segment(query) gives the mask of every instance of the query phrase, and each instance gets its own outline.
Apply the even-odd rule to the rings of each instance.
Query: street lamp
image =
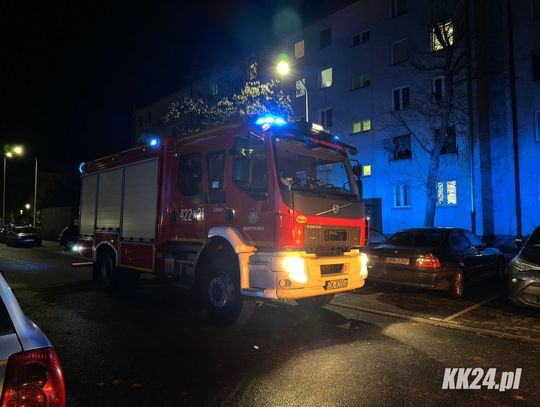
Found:
[[[22,156],[25,154],[24,147],[19,145],[13,147],[5,153],[4,158],[4,167],[3,198],[2,226],[5,224],[5,198],[6,194],[5,190],[6,180],[6,158],[12,158],[15,156]],[[26,153],[34,158],[35,162],[34,190],[33,220],[33,227],[37,226],[36,225],[36,214],[37,192],[38,163],[36,156],[30,153]]]
[[[27,211],[27,223],[29,223],[29,210],[31,206],[28,202],[26,205],[25,203],[25,207]]]
[[[305,96],[305,112],[306,122],[309,122],[309,112],[308,95],[308,91],[306,86],[304,80],[295,76],[296,82],[295,86],[298,86],[298,84],[303,91]],[[277,63],[276,67],[276,71],[280,76],[285,77],[289,75],[291,71],[289,62],[282,60]]]
[[[5,203],[6,189],[5,191],[6,185],[6,168],[7,158],[13,158],[15,154],[16,155],[22,155],[24,151],[22,147],[23,146],[15,146],[10,149],[11,150],[6,151],[4,155],[3,166],[3,191],[2,220],[2,226],[6,225],[5,224]]]

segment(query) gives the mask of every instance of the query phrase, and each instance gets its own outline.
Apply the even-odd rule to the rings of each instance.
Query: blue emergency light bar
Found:
[[[266,124],[271,125],[276,125],[281,126],[287,124],[287,121],[282,118],[277,116],[276,116],[269,115],[258,118],[255,123],[257,125],[262,125]]]
[[[148,140],[149,147],[159,147],[159,138],[155,137],[153,137]]]

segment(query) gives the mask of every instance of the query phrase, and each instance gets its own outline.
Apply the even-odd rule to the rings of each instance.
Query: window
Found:
[[[353,90],[370,86],[371,82],[371,78],[369,74],[365,74],[360,77],[352,79],[352,87],[351,89]]]
[[[304,57],[304,40],[302,40],[300,41],[295,43],[294,46],[294,54],[296,59],[300,59],[300,58]]]
[[[301,97],[305,95],[305,78],[300,79],[302,80],[296,80],[295,86],[296,94],[295,92],[296,98],[297,98]]]
[[[370,165],[365,165],[362,167],[363,175],[364,177],[371,176],[372,172],[372,166]]]
[[[255,80],[257,76],[258,72],[258,67],[257,62],[254,62],[250,64],[248,68],[248,80],[251,81]]]
[[[354,122],[353,125],[353,134],[366,132],[371,130],[371,119],[365,119],[358,122]]]
[[[393,111],[408,109],[410,100],[409,90],[409,86],[402,87],[393,89],[392,93],[393,101]]]
[[[433,79],[433,90],[435,99],[437,102],[441,102],[445,94],[445,77],[443,76],[438,76]]]
[[[456,181],[439,181],[437,184],[437,204],[440,206],[452,206],[457,204],[457,185]]]
[[[540,0],[530,0],[531,15],[531,19],[534,20],[540,19]]]
[[[449,243],[450,241],[450,247],[453,252],[461,252],[468,248],[470,246],[470,242],[469,241],[462,232],[453,232],[450,236]]]
[[[411,138],[410,134],[394,137],[392,139],[393,147],[393,151],[390,156],[390,161],[394,161],[406,159],[412,159],[411,142]]]
[[[225,151],[218,151],[207,154],[207,169],[208,181],[209,199],[210,203],[221,203],[225,202],[225,194],[223,190],[225,160]]]
[[[391,17],[396,17],[404,14],[407,10],[406,4],[406,0],[390,0]]]
[[[540,81],[540,52],[533,53],[532,60],[533,81]]]
[[[320,111],[320,122],[323,127],[327,129],[331,128],[333,123],[333,114],[332,109],[326,109]]]
[[[322,30],[320,33],[320,48],[324,48],[330,46],[331,44],[331,28],[329,28]]]
[[[432,29],[431,36],[431,47],[432,51],[438,51],[449,46],[453,45],[454,39],[453,24],[452,20],[449,20],[439,23]]]
[[[440,152],[442,154],[456,154],[457,150],[456,137],[455,126],[449,126],[447,130],[447,134]],[[440,136],[440,129],[433,129],[435,141],[437,143]]]
[[[320,88],[327,88],[332,86],[333,78],[333,68],[328,68],[320,71],[320,76],[319,80],[320,84]]]
[[[152,113],[150,110],[148,113],[147,111],[146,119],[147,123],[151,123],[152,121]]]
[[[535,114],[535,138],[537,142],[540,142],[540,111],[536,111]]]
[[[408,39],[402,39],[391,44],[391,64],[394,65],[403,63],[407,62],[408,58],[409,50],[409,46],[410,44]]]
[[[233,165],[232,176],[233,180],[241,189],[245,191],[252,197],[258,199],[266,198],[267,184],[267,175],[266,153],[264,141],[260,138],[252,135],[237,137],[233,149]]]
[[[365,30],[358,34],[353,36],[352,39],[352,47],[357,46],[365,42],[369,41],[370,37],[370,30]]]
[[[410,186],[407,184],[399,184],[393,186],[393,190],[394,208],[411,207],[410,192]]]
[[[178,175],[178,187],[184,196],[188,197],[192,197],[191,202],[203,202],[202,168],[201,161],[201,153],[191,153],[180,156],[179,160]]]

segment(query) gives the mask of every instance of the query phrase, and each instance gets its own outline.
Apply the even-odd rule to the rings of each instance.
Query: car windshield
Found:
[[[407,231],[399,232],[390,237],[385,243],[398,246],[421,247],[434,247],[438,246],[441,242],[442,238],[442,233],[438,231],[420,230],[413,230]]]
[[[338,195],[350,199],[357,200],[357,190],[348,160],[345,154],[324,145],[309,141],[308,142],[285,138],[275,138],[276,164],[280,187],[283,189],[299,191],[319,195]]]
[[[37,230],[31,227],[18,227],[14,229],[15,234],[16,233],[36,233],[37,231]]]
[[[540,248],[540,227],[538,227],[533,233],[530,237],[527,242],[527,247],[529,247]]]

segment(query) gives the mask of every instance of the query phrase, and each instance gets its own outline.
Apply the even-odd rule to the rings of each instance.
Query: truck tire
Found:
[[[323,307],[331,302],[334,297],[334,294],[325,295],[298,299],[296,301],[299,306],[310,309],[317,309]]]
[[[252,315],[256,306],[256,302],[252,299],[241,295],[240,290],[240,275],[238,261],[236,254],[231,250],[227,249],[205,255],[204,276],[202,286],[202,297],[210,320],[215,323],[224,326],[238,325],[247,322]],[[220,243],[223,249],[224,243]]]
[[[94,279],[96,279],[101,287],[102,288],[108,291],[114,290],[118,285],[117,273],[117,269],[114,258],[110,250],[101,250],[98,254],[97,259],[94,270]]]

